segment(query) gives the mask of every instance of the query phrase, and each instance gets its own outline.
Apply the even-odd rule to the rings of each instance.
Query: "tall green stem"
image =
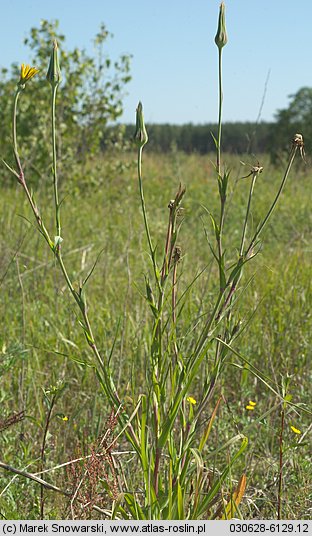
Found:
[[[223,100],[222,77],[222,48],[218,48],[218,69],[219,91],[219,102],[218,125],[217,150],[217,158],[216,169],[218,176],[219,185],[220,194],[220,213],[219,230],[217,242],[218,249],[219,265],[219,271],[220,291],[221,293],[223,289],[222,280],[222,274],[223,268],[222,264],[223,250],[222,240],[224,223],[225,209],[225,201],[226,201],[224,188],[223,187],[223,180],[224,180],[221,176],[221,148],[222,126],[222,110]]]
[[[17,106],[19,97],[21,90],[19,87],[16,91],[14,99],[13,110],[12,126],[12,130],[13,148],[15,156],[18,155],[17,144],[17,129],[16,125],[17,117]]]
[[[245,242],[247,226],[248,219],[250,211],[251,201],[255,184],[256,179],[258,175],[258,171],[257,173],[253,173],[250,187],[248,200],[245,218],[242,235],[240,248],[239,253],[239,257],[242,257],[243,255],[244,246]]]
[[[23,168],[20,159],[18,151],[17,136],[17,108],[18,100],[23,88],[18,87],[15,94],[14,98],[12,120],[12,132],[13,150],[18,171],[18,173],[11,169],[11,170],[18,179],[24,190],[30,205],[34,214],[39,228],[41,233],[44,237],[50,248],[53,249],[53,243],[45,226],[44,225],[38,209],[36,205],[32,195],[29,190],[25,180]]]
[[[279,437],[279,468],[278,485],[277,508],[278,512],[277,513],[277,518],[278,520],[282,519],[282,504],[283,482],[283,453],[284,455],[283,448],[283,439],[285,424],[285,407],[284,402],[281,411],[281,423]]]
[[[57,162],[56,143],[56,96],[57,92],[58,84],[52,85],[51,104],[51,112],[52,134],[52,147],[53,169],[53,182],[54,196],[55,210],[56,232],[56,236],[61,237],[60,207],[59,201],[58,188]]]
[[[223,293],[224,292],[220,291],[213,310],[208,319],[204,327],[197,343],[196,344],[194,352],[194,358],[193,356],[194,361],[195,361],[202,351],[205,344],[209,336],[209,332],[215,319],[222,299]]]
[[[104,363],[96,344],[93,335],[90,322],[87,314],[85,305],[80,295],[75,290],[64,263],[61,254],[60,242],[55,244],[55,254],[64,277],[68,287],[80,310],[84,321],[86,332],[88,336],[88,342],[100,367],[106,378],[106,382],[110,379],[107,374]],[[57,159],[56,142],[56,98],[58,86],[58,82],[52,85],[51,102],[52,148],[53,170],[53,188],[54,192],[55,214],[56,231],[57,239],[60,240],[61,236],[61,231],[60,208],[58,189]],[[112,394],[116,395],[116,391]]]
[[[44,430],[41,447],[40,456],[40,473],[42,473],[44,468],[44,463],[46,444],[47,437],[53,409],[56,399],[56,393],[54,393],[50,402],[50,406],[48,412],[45,423]],[[43,520],[44,518],[44,486],[45,485],[41,484],[40,497],[40,519]]]
[[[155,278],[159,291],[161,291],[161,287],[158,274],[155,257],[155,250],[154,250],[150,233],[147,216],[144,195],[142,175],[142,152],[143,148],[142,146],[138,148],[137,167],[138,171],[139,189],[143,216],[146,235],[149,247],[151,257],[153,265],[153,269]]]
[[[219,105],[218,122],[218,126],[217,149],[217,172],[220,176],[221,166],[221,146],[222,124],[222,107],[223,101],[222,78],[222,48],[218,48],[218,69],[219,91]]]
[[[254,235],[246,252],[245,256],[247,257],[252,250],[260,234],[268,222],[275,208],[286,183],[287,179],[295,157],[297,150],[298,146],[294,142],[289,157],[288,164],[283,178],[277,193],[267,214]]]

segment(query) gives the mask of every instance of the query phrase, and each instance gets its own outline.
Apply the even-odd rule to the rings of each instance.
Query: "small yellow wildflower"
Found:
[[[20,76],[19,85],[21,86],[25,85],[25,83],[35,76],[39,71],[39,70],[34,67],[30,67],[30,65],[21,64],[21,72]]]
[[[249,400],[249,402],[247,406],[246,407],[247,410],[253,411],[255,408],[256,404],[257,403],[251,400]]]
[[[68,421],[68,416],[64,415],[62,418],[63,421]]]
[[[193,397],[189,396],[188,398],[187,396],[187,400],[191,405],[195,405],[197,403],[195,399]]]
[[[293,426],[290,426],[291,430],[296,434],[301,434],[302,432],[298,429]]]

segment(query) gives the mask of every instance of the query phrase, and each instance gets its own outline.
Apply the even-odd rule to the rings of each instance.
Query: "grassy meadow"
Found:
[[[6,519],[61,519],[76,517],[99,518],[112,516],[112,505],[128,501],[129,517],[134,517],[130,495],[144,508],[143,477],[134,449],[129,443],[101,385],[84,332],[79,323],[78,313],[55,258],[40,235],[21,187],[8,172],[8,180],[1,186],[0,269],[1,292],[0,389],[1,403],[0,428],[0,517]],[[209,436],[189,466],[185,503],[191,502],[200,474],[205,473],[205,481],[199,490],[203,495],[210,493],[225,467],[229,468],[209,504],[199,516],[206,519],[228,515],[228,501],[242,475],[246,475],[247,483],[233,516],[248,519],[276,519],[279,506],[282,519],[307,519],[311,517],[311,471],[309,434],[311,417],[309,413],[312,311],[311,274],[311,169],[297,158],[277,208],[262,235],[258,253],[252,262],[246,264],[238,291],[240,299],[233,302],[233,313],[239,325],[245,326],[230,345],[247,361],[228,351],[209,401],[201,413],[192,441],[200,439],[210,420]],[[146,299],[146,275],[152,278],[152,267],[143,223],[134,152],[123,156],[123,166],[114,169],[103,159],[102,172],[91,184],[86,173],[78,183],[65,175],[58,177],[62,205],[62,255],[76,290],[98,260],[87,284],[88,314],[102,355],[109,367],[121,401],[133,423],[137,420],[143,430],[143,405],[136,409],[141,396],[147,392],[153,314]],[[181,225],[177,242],[182,251],[176,281],[178,321],[175,334],[180,353],[187,356],[191,350],[197,327],[211,312],[219,282],[218,269],[209,245],[215,239],[208,211],[214,214],[219,210],[218,184],[214,167],[215,155],[203,156],[174,153],[168,155],[150,154],[147,147],[143,155],[143,175],[146,209],[157,257],[161,266],[168,223],[168,202],[173,199],[180,183],[187,188],[178,217]],[[237,256],[251,178],[239,179],[249,173],[250,167],[241,165],[239,157],[223,155],[222,162],[230,171],[224,226],[224,248],[228,262]],[[247,239],[252,236],[274,198],[284,172],[270,165],[269,159],[264,155],[258,158],[264,169],[257,179],[247,228]],[[192,421],[213,365],[213,355],[208,351],[197,370],[172,432],[178,443],[180,430]],[[48,179],[34,184],[29,173],[29,182],[48,229],[54,226],[53,192]],[[239,437],[248,437],[248,446],[233,464],[229,463]],[[40,477],[60,490],[52,490],[24,475],[19,475],[3,465]],[[100,469],[95,454],[103,437],[114,446],[104,452]],[[177,509],[161,514],[182,519],[188,510]],[[164,494],[165,480],[163,476],[156,486]],[[164,300],[170,311],[170,291]],[[85,458],[79,462],[63,465],[78,458]],[[171,331],[164,339],[170,344]],[[25,410],[24,419],[16,414]],[[78,508],[84,502],[85,510]]]

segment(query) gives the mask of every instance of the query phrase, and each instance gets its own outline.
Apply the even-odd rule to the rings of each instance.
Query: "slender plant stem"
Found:
[[[47,435],[51,418],[52,413],[56,398],[56,393],[55,393],[52,398],[46,419],[45,425],[42,442],[40,456],[40,472],[43,472],[45,451]],[[40,503],[40,518],[44,520],[44,486],[41,482]]]
[[[58,84],[52,85],[51,102],[51,113],[52,135],[52,146],[53,168],[53,185],[55,209],[56,234],[59,240],[61,236],[61,230],[60,209],[58,189],[57,159],[56,144],[56,99]],[[95,343],[90,323],[86,312],[86,308],[81,296],[78,295],[74,288],[62,258],[60,243],[55,244],[55,254],[64,277],[68,287],[76,302],[82,314],[89,338],[88,339],[89,344],[92,349],[96,359],[102,370],[105,370],[104,364],[101,356]]]
[[[173,338],[174,336],[173,344],[174,352],[176,360],[178,359],[177,332],[177,316],[176,312],[177,306],[177,276],[178,264],[180,259],[181,251],[179,247],[176,247],[175,249],[173,261],[174,260],[172,279],[171,303],[172,307],[172,316]]]
[[[222,78],[222,48],[219,48],[218,63],[218,69],[219,91],[219,104],[218,123],[218,127],[217,150],[217,172],[220,176],[221,166],[221,146],[222,124],[222,107],[223,101]]]
[[[282,494],[283,472],[283,438],[285,422],[285,413],[284,402],[282,407],[281,414],[281,425],[279,439],[279,468],[278,491],[278,508],[277,517],[279,521],[282,517],[281,518],[282,512]]]
[[[153,481],[153,485],[156,497],[158,496],[159,490],[159,477],[160,469],[161,449],[157,445],[156,450],[154,468]]]
[[[53,184],[54,194],[55,210],[56,232],[56,237],[61,237],[60,207],[59,201],[58,188],[57,162],[56,143],[56,96],[57,92],[58,84],[52,85],[51,104],[51,113],[52,135],[52,147],[53,169]]]
[[[81,296],[75,290],[62,258],[60,241],[55,244],[54,252],[68,287],[76,302],[81,312],[84,321],[85,327],[88,337],[88,342],[102,371],[105,371],[104,363],[95,343],[89,319],[87,315],[85,303],[83,301]],[[54,194],[55,212],[56,234],[59,241],[61,237],[61,231],[60,208],[58,189],[57,159],[56,142],[56,99],[58,84],[54,84],[52,87],[51,100],[51,123],[52,127],[51,129],[52,135],[51,142],[52,140],[53,176],[53,186]]]
[[[224,223],[225,211],[226,194],[223,188],[223,180],[224,180],[221,176],[221,149],[222,127],[222,110],[223,100],[222,77],[222,48],[219,48],[218,53],[218,69],[219,91],[219,101],[218,124],[217,149],[217,160],[216,169],[218,177],[219,184],[220,200],[220,211],[219,230],[217,239],[219,271],[219,276],[220,292],[224,291],[223,286],[223,279],[222,275],[223,267],[223,247],[222,243]]]
[[[248,202],[245,219],[239,255],[240,260],[247,259],[261,233],[268,222],[278,202],[280,196],[284,188],[290,171],[295,157],[298,146],[294,143],[293,143],[288,162],[281,184],[269,210],[264,219],[258,228],[247,249],[245,255],[243,251],[244,247],[246,234],[248,216],[249,214],[252,195],[256,177],[258,173],[254,173],[250,189]],[[242,274],[239,274],[237,279],[234,280],[227,296],[216,318],[220,318],[221,314],[231,301],[233,295],[236,290],[238,282]],[[228,286],[228,282],[226,286]]]
[[[242,235],[240,248],[239,253],[239,257],[242,257],[243,255],[245,240],[246,236],[247,224],[250,211],[251,201],[255,184],[255,183],[258,173],[253,173],[250,187],[248,200],[245,218]]]
[[[24,190],[37,222],[39,228],[41,233],[44,237],[48,244],[51,249],[53,249],[53,243],[51,239],[47,230],[44,225],[38,209],[30,192],[27,185],[25,180],[23,168],[20,159],[18,151],[17,140],[17,107],[19,96],[22,90],[19,86],[15,94],[13,107],[12,126],[12,131],[13,149],[17,167],[18,167],[18,173],[13,172],[18,178],[19,182],[22,186]]]
[[[137,164],[139,184],[139,188],[141,203],[145,229],[151,257],[153,265],[153,269],[155,278],[159,291],[161,291],[161,286],[159,281],[158,272],[155,259],[155,250],[154,250],[150,233],[147,216],[145,203],[143,186],[142,173],[142,151],[143,147],[139,147],[138,152]]]
[[[205,325],[199,338],[199,340],[195,347],[194,356],[198,356],[200,354],[209,334],[209,331],[216,317],[223,294],[224,293],[220,291],[218,295],[218,297],[213,310],[208,319]]]
[[[164,303],[166,285],[169,272],[171,264],[172,256],[172,238],[174,227],[175,214],[174,210],[174,204],[173,206],[170,201],[169,208],[169,219],[168,223],[165,247],[165,251],[162,269],[161,268],[159,294],[157,306],[158,313],[158,317],[156,321],[156,325],[155,338],[157,340],[158,362],[158,370],[161,377],[162,367],[162,315]]]
[[[219,230],[217,242],[218,250],[219,275],[220,292],[224,292],[223,283],[222,273],[223,267],[223,247],[222,243],[223,233],[225,209],[225,199],[221,198],[220,217]]]
[[[264,228],[268,222],[276,206],[280,196],[284,188],[295,157],[297,150],[297,145],[293,144],[290,154],[288,164],[283,178],[275,198],[272,203],[270,208],[264,219],[258,228],[255,234],[250,243],[245,255],[247,257],[252,250],[257,240]]]
[[[173,207],[170,202],[169,207],[169,220],[167,230],[164,259],[162,268],[161,273],[161,282],[163,286],[163,284],[169,271],[170,260],[171,246],[172,242],[173,222]]]
[[[50,490],[58,492],[62,494],[70,497],[71,496],[71,492],[63,490],[54,485],[49,483],[41,478],[32,473],[17,469],[1,461],[0,462],[0,468],[1,468],[12,473],[34,481],[42,485],[46,488]]]
[[[19,97],[21,92],[21,88],[17,88],[14,99],[13,110],[12,131],[13,147],[16,163],[19,169],[19,173],[21,170],[21,166],[19,157],[18,153],[17,142],[17,106]]]
[[[153,247],[152,240],[149,228],[145,203],[142,176],[142,151],[143,147],[138,147],[138,159],[137,157],[138,170],[139,190],[143,217],[145,230],[152,262],[155,280],[159,292],[157,307],[158,315],[155,321],[153,333],[153,342],[156,341],[156,351],[154,351],[154,344],[152,344],[152,362],[153,372],[152,374],[153,388],[155,396],[155,403],[159,404],[159,393],[158,386],[160,382],[159,374],[161,370],[162,352],[162,314],[164,294],[164,283],[165,279],[159,277],[155,257],[155,251]],[[158,436],[158,422],[157,409],[154,408],[155,432],[155,444],[157,444]],[[157,489],[158,486],[158,470],[157,463],[154,467],[154,484]],[[154,357],[156,353],[156,360]]]

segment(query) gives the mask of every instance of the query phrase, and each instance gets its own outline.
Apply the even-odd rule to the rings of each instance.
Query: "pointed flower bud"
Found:
[[[140,101],[136,110],[136,130],[134,135],[134,139],[136,143],[139,148],[143,148],[146,143],[147,143],[148,139],[148,135],[145,126],[143,112],[143,107],[141,102]]]
[[[58,56],[58,47],[57,42],[58,41],[54,40],[53,45],[52,53],[51,53],[49,66],[46,77],[48,81],[51,85],[53,87],[58,86],[62,79],[59,63]]]
[[[215,42],[220,51],[226,44],[228,39],[227,40],[227,35],[225,21],[225,4],[222,2],[220,6],[219,14],[218,27],[217,32],[215,38]]]

